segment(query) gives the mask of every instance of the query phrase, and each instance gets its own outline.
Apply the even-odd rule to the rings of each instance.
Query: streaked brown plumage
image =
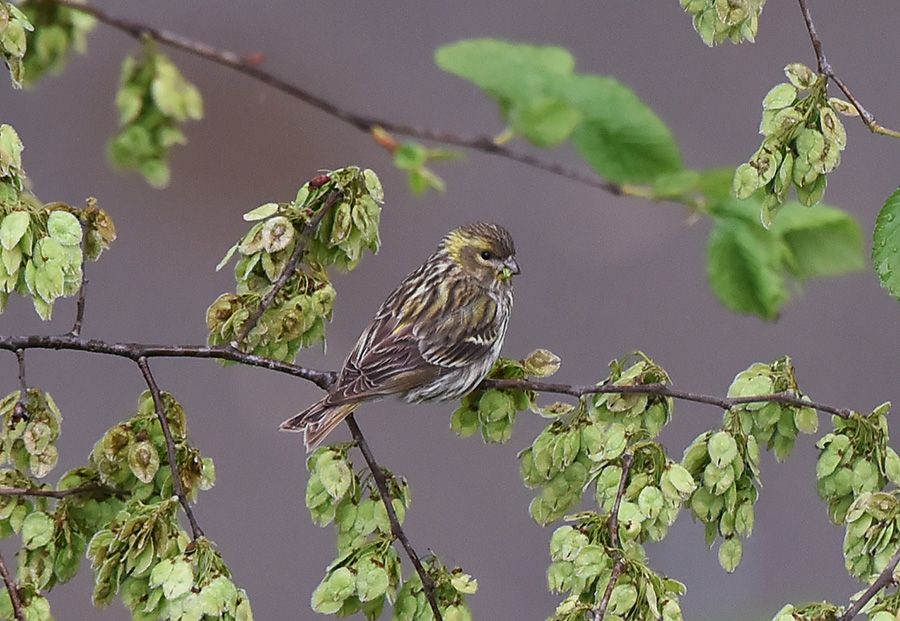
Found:
[[[513,241],[508,232],[498,225],[478,222],[464,226],[449,233],[432,256],[400,284],[388,297],[347,358],[337,380],[323,399],[281,425],[282,430],[303,431],[306,448],[311,452],[361,402],[396,394],[411,402],[455,399],[471,391],[487,374],[499,356],[513,303],[512,276],[519,273]]]

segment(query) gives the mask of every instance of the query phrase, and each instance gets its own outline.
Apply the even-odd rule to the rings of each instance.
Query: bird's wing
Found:
[[[403,392],[437,378],[442,372],[441,368],[428,363],[423,359],[416,342],[412,327],[409,323],[403,323],[393,314],[380,312],[359,339],[346,361],[338,379],[327,398],[329,405],[334,405]]]
[[[467,304],[441,318],[433,328],[419,327],[415,331],[421,356],[427,363],[441,367],[453,369],[467,366],[476,361],[483,360],[494,346],[500,334],[502,321],[498,320],[498,305],[491,297],[482,294],[475,297]]]
[[[327,398],[328,405],[336,405],[384,395],[402,393],[432,381],[444,374],[482,359],[489,353],[499,335],[501,322],[497,321],[498,305],[488,296],[481,294],[469,300],[453,300],[464,304],[450,313],[441,313],[422,321],[417,321],[418,317],[399,316],[383,307],[367,330],[363,333],[345,363],[338,380]]]

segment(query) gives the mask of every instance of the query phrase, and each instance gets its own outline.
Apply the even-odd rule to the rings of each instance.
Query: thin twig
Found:
[[[11,576],[7,568],[4,560],[2,554],[0,554],[0,574],[5,584],[10,597],[15,618],[19,621],[25,621],[24,615],[17,585]]]
[[[836,621],[848,621],[858,614],[867,603],[882,589],[894,582],[893,572],[900,561],[900,549],[894,555],[888,564],[875,581],[845,612],[836,618]]]
[[[607,525],[610,536],[610,547],[613,555],[616,559],[606,588],[600,603],[593,616],[594,621],[601,621],[605,616],[612,593],[618,578],[624,568],[625,561],[619,549],[618,520],[618,514],[627,485],[627,481],[634,458],[631,453],[625,453],[622,458],[622,472],[612,511],[607,521]]]
[[[830,76],[833,72],[831,67],[825,57],[821,42],[819,38],[809,11],[806,0],[798,0],[803,17],[812,43],[817,60],[818,66],[818,73]]]
[[[70,332],[71,336],[80,336],[83,323],[86,299],[86,290],[88,285],[88,281],[84,274],[85,267],[87,262],[83,260],[82,265],[82,282],[79,288],[76,304],[76,315],[74,324]]]
[[[803,18],[812,43],[817,60],[818,73],[827,77],[833,81],[856,109],[865,125],[874,133],[895,137],[900,137],[900,132],[887,128],[876,122],[874,115],[865,108],[852,93],[846,85],[834,72],[832,67],[825,56],[821,41],[818,35],[807,4],[807,0],[798,0]]]
[[[260,319],[273,302],[278,294],[294,273],[311,235],[323,218],[337,202],[343,194],[342,190],[335,188],[330,194],[316,216],[307,223],[300,238],[296,242],[293,252],[276,281],[270,290],[264,297],[255,311],[246,320],[239,335],[231,344],[236,350],[256,325]]]
[[[168,460],[172,475],[173,489],[183,508],[191,527],[193,540],[205,536],[194,516],[183,487],[177,463],[176,449],[164,408],[160,390],[151,372],[146,357],[141,357],[136,361],[150,390],[158,418],[165,438]]]
[[[87,486],[61,490],[51,490],[27,488],[0,488],[0,496],[18,496],[47,497],[59,499],[74,495],[98,492],[103,492],[113,496],[122,496],[127,494],[128,492],[101,485],[91,485]]]
[[[367,134],[379,127],[391,132],[411,137],[469,149],[498,156],[572,180],[617,195],[622,195],[622,186],[568,169],[560,165],[548,163],[533,156],[516,152],[496,143],[489,136],[464,137],[449,132],[430,129],[418,128],[384,119],[364,116],[344,109],[264,70],[240,55],[163,30],[125,19],[113,17],[99,8],[69,0],[53,0],[58,4],[92,15],[99,21],[123,32],[138,40],[149,38],[157,42],[208,60],[242,73],[291,96]]]
[[[17,348],[15,350],[18,366],[18,377],[22,394],[21,401],[28,400],[28,387],[26,379],[26,366],[24,354],[24,348]]]
[[[23,418],[27,416],[27,404],[29,401],[29,392],[26,377],[26,365],[24,353],[24,349],[20,348],[15,350],[18,366],[18,377],[20,385],[20,397],[14,407],[14,417]]]
[[[436,621],[443,621],[434,592],[434,583],[426,571],[402,528],[394,510],[384,473],[378,465],[352,413],[346,419],[354,439],[361,451],[369,469],[372,474],[386,510],[391,526],[392,533],[400,542],[407,554],[422,582],[424,592],[429,603]]]

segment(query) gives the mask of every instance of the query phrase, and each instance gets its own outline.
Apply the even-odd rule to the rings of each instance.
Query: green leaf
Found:
[[[877,217],[874,231],[872,257],[876,273],[879,275],[882,285],[893,298],[900,300],[900,225],[900,188],[888,198]]]
[[[570,103],[584,114],[585,119],[572,133],[572,143],[600,175],[613,182],[646,183],[661,175],[680,171],[682,167],[680,152],[669,128],[629,88],[610,78],[595,76],[576,76],[566,85],[565,94]]]
[[[773,319],[777,317],[781,306],[788,300],[789,296],[781,272],[783,245],[778,238],[770,234],[757,223],[748,223],[734,218],[718,218],[709,240],[707,271],[710,285],[723,305],[736,312],[756,314],[764,319]]]
[[[322,484],[329,495],[336,500],[342,498],[348,491],[353,481],[353,474],[347,463],[342,459],[333,457],[330,459],[322,459],[317,463],[316,470],[320,478]]]
[[[708,443],[708,450],[710,457],[717,468],[722,468],[731,463],[737,455],[737,445],[732,435],[724,431],[718,431],[711,436]]]
[[[535,145],[544,148],[556,147],[567,139],[583,117],[582,113],[561,99],[552,97],[536,99],[513,109],[510,115],[510,122],[513,128]]]
[[[736,538],[728,538],[721,544],[718,553],[720,564],[726,572],[731,573],[735,570],[740,562],[742,555],[742,545],[740,539]]]
[[[389,580],[388,575],[384,568],[378,565],[374,559],[367,558],[360,561],[357,565],[356,590],[359,598],[363,602],[372,600],[384,594],[389,585]]]
[[[326,577],[315,590],[312,597],[312,609],[323,614],[332,614],[338,611],[342,607],[344,600],[352,595],[356,586],[356,580],[350,569],[346,567],[340,567]]]
[[[793,84],[783,83],[775,86],[768,92],[763,101],[763,108],[767,110],[787,108],[794,102],[797,96],[797,89]]]
[[[444,70],[474,82],[491,97],[500,101],[527,100],[538,94],[543,94],[549,84],[557,77],[572,74],[576,62],[567,50],[557,47],[524,45],[489,39],[473,39],[456,42],[439,48],[435,55],[436,64]]]
[[[0,245],[6,250],[12,249],[24,235],[30,223],[30,215],[24,211],[13,211],[4,217],[0,225]]]
[[[48,544],[52,539],[55,532],[55,527],[53,519],[45,513],[39,511],[30,514],[24,520],[21,530],[23,545],[26,549],[34,549],[42,547]]]
[[[501,113],[538,146],[556,145],[571,129],[571,141],[592,166],[603,176],[613,182],[645,183],[663,174],[678,172],[682,169],[680,153],[669,128],[629,88],[608,77],[575,74],[573,56],[562,48],[533,46],[488,39],[478,39],[458,42],[441,48],[436,52],[436,62],[443,69],[473,82],[500,105]],[[581,122],[576,124],[576,113],[582,117]]]
[[[193,570],[190,562],[183,559],[178,559],[173,562],[171,570],[162,582],[163,596],[170,601],[177,599],[190,591],[193,584]]]
[[[278,203],[270,202],[258,207],[244,214],[242,218],[246,221],[256,221],[265,219],[272,215],[277,211],[279,207]]]
[[[836,275],[863,269],[865,265],[863,250],[863,236],[861,227],[849,214],[841,210],[820,204],[812,210],[793,201],[784,205],[773,222],[771,230],[782,237],[788,250],[786,264],[791,273],[799,279]]]
[[[67,211],[57,210],[51,213],[47,222],[47,230],[50,237],[65,246],[75,245],[81,242],[82,236],[82,227],[77,217]]]

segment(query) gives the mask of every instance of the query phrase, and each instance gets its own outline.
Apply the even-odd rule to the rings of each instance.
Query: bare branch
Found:
[[[2,554],[0,554],[0,574],[5,584],[10,597],[15,618],[18,621],[25,621],[24,612],[23,614],[21,601],[16,583],[12,578],[7,568],[4,560]]]
[[[874,115],[867,110],[855,97],[843,81],[836,76],[824,53],[823,48],[807,5],[807,0],[798,0],[800,7],[817,59],[818,73],[826,76],[834,82],[858,112],[865,125],[874,133],[895,137],[900,137],[900,132],[887,128],[876,122]]]
[[[858,614],[867,603],[881,590],[894,582],[893,574],[895,569],[900,561],[900,550],[898,550],[891,559],[888,564],[875,581],[845,612],[836,618],[836,621],[848,621]]]
[[[14,350],[17,359],[18,367],[18,377],[22,394],[20,402],[24,401],[28,399],[28,387],[26,379],[26,366],[23,348],[18,348]]]
[[[99,21],[123,32],[138,40],[149,38],[157,42],[211,61],[239,72],[291,96],[367,134],[378,128],[409,137],[465,148],[502,157],[535,168],[617,195],[623,194],[622,186],[571,170],[557,164],[548,163],[530,155],[516,152],[495,143],[490,136],[463,137],[446,131],[418,128],[384,119],[364,116],[344,109],[264,70],[240,55],[163,30],[132,21],[111,16],[99,8],[69,0],[53,0],[58,4],[92,15]]]
[[[83,323],[86,300],[86,292],[88,281],[85,275],[85,269],[87,261],[82,260],[82,281],[78,291],[78,295],[76,303],[76,315],[74,323],[70,333],[71,335],[76,337],[80,335]]]
[[[329,388],[337,376],[336,372],[310,369],[242,352],[227,345],[219,346],[160,345],[133,343],[114,343],[65,335],[50,336],[38,335],[29,336],[0,336],[0,350],[11,351],[33,349],[71,350],[122,357],[137,362],[140,358],[165,357],[207,358],[231,361],[284,373],[310,381],[324,390]]]
[[[167,457],[172,474],[173,489],[183,508],[190,524],[192,531],[192,536],[194,540],[204,536],[194,516],[183,487],[177,463],[176,448],[165,412],[160,390],[151,372],[146,357],[140,357],[137,362],[151,393],[155,408],[165,439],[167,451]]]
[[[347,423],[356,442],[372,474],[386,510],[391,526],[392,533],[400,542],[407,554],[422,582],[424,591],[436,621],[443,621],[434,592],[434,584],[424,568],[417,554],[411,545],[395,513],[384,473],[378,465],[352,413],[346,419]]]
[[[237,349],[274,301],[277,295],[286,284],[295,271],[308,242],[310,236],[324,217],[337,202],[343,193],[338,189],[334,189],[327,198],[323,206],[314,218],[307,223],[301,236],[297,241],[291,256],[287,262],[278,278],[252,315],[246,321],[239,335],[230,345]]]

